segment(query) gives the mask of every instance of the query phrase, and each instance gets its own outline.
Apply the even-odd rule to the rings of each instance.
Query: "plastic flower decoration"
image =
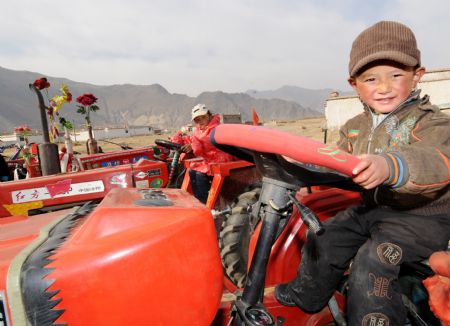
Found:
[[[21,150],[21,155],[23,159],[24,159],[28,166],[29,164],[30,166],[31,159],[34,158],[34,155],[31,153],[30,148],[26,147],[23,147]]]
[[[94,138],[93,131],[90,118],[90,112],[94,112],[100,109],[95,103],[99,100],[93,94],[89,93],[85,93],[77,98],[76,102],[80,104],[76,106],[78,106],[77,113],[83,114],[85,118],[87,126],[89,139],[87,144],[88,148],[88,154],[92,154],[97,153],[97,147],[96,142]]]
[[[14,133],[20,137],[24,139],[26,143],[28,141],[27,137],[31,134],[31,128],[27,125],[22,125],[14,128]]]
[[[22,125],[14,128],[14,132],[18,135],[22,137],[27,137],[31,132],[31,128],[27,125]]]
[[[21,154],[28,164],[30,163],[30,159],[32,158],[32,155],[28,147],[28,137],[31,133],[31,128],[27,125],[22,125],[14,128],[14,133],[20,137],[24,139],[25,146],[22,147]]]
[[[83,114],[85,117],[88,127],[91,126],[90,115],[90,111],[94,112],[100,109],[95,103],[96,103],[98,99],[93,94],[89,93],[85,93],[77,98],[76,102],[80,104],[76,106],[78,107],[77,112],[78,113]]]
[[[42,90],[50,87],[50,83],[48,82],[46,78],[42,77],[34,82],[33,84],[38,90]]]
[[[41,78],[36,80],[33,84],[36,89],[41,91],[45,89],[49,105],[45,107],[49,120],[49,137],[51,142],[58,140],[59,142],[60,127],[58,123],[65,129],[73,129],[73,125],[67,120],[59,114],[61,107],[66,103],[70,103],[72,99],[72,95],[69,90],[66,84],[61,84],[60,90],[61,94],[57,94],[49,99],[48,93],[47,89],[51,86],[46,77]],[[59,118],[55,121],[55,115]]]
[[[68,129],[73,129],[73,125],[68,120],[58,114],[62,106],[66,103],[70,103],[72,100],[72,95],[69,90],[68,86],[62,83],[60,89],[61,95],[54,95],[49,101],[49,116],[52,123],[54,126],[54,118],[53,114],[57,115],[60,125]],[[60,132],[56,129],[58,136]]]
[[[56,95],[51,98],[49,104],[50,102],[50,107],[52,107],[54,113],[58,113],[64,103],[70,103],[72,99],[72,95],[69,90],[66,84],[61,84],[60,90],[62,94],[63,95]]]

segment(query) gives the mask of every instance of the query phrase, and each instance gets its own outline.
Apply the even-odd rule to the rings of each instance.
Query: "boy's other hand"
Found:
[[[192,145],[190,144],[186,144],[181,147],[181,151],[185,153],[189,153],[192,152]]]
[[[390,174],[389,167],[388,163],[384,157],[380,155],[364,154],[357,157],[361,160],[357,165],[352,171],[354,175],[353,180],[355,183],[361,186],[366,189],[371,189],[381,184],[388,179]]]

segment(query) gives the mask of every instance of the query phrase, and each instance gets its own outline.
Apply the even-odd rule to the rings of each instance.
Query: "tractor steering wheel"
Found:
[[[169,149],[172,150],[178,151],[181,149],[182,145],[174,142],[162,139],[156,139],[155,142],[158,146],[164,147]]]
[[[263,176],[301,186],[328,185],[353,190],[358,188],[351,180],[353,167],[360,161],[357,157],[325,144],[300,136],[268,128],[243,125],[221,124],[212,130],[210,137],[212,144],[222,150],[246,160],[246,157],[251,157]],[[303,163],[296,163],[288,161],[284,157],[290,158],[294,161]]]

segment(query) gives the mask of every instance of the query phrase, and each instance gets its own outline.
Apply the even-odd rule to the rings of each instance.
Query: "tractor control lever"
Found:
[[[220,216],[224,216],[229,215],[232,213],[232,210],[230,206],[226,206],[223,210],[217,210],[213,209],[211,210],[211,214],[212,214],[214,219],[216,219]]]
[[[287,212],[292,205],[294,203],[291,200],[289,201],[282,207],[277,206],[275,202],[271,199],[269,201],[269,206],[274,210],[279,213],[283,213]]]
[[[288,193],[287,195],[297,208],[303,221],[311,231],[315,233],[316,235],[320,235],[324,233],[325,230],[321,222],[317,217],[315,213],[309,208],[298,201],[292,193]]]

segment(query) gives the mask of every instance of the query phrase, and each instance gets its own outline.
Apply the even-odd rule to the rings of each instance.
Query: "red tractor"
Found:
[[[261,190],[244,205],[245,195],[231,208],[231,213],[223,212],[230,219],[238,220],[236,224],[228,222],[220,236],[243,223],[248,225],[241,227],[255,232],[248,232],[248,267],[244,272],[246,280],[242,286],[234,286],[223,270],[214,221],[210,210],[183,189],[113,189],[98,205],[88,204],[76,209],[29,217],[8,217],[0,220],[0,258],[0,317],[4,325],[283,325],[345,325],[345,283],[335,295],[327,308],[316,314],[307,314],[295,307],[281,306],[274,298],[274,285],[290,280],[295,274],[301,257],[300,250],[304,243],[307,228],[318,235],[318,241],[322,230],[321,221],[347,206],[359,202],[359,196],[349,177],[359,159],[320,143],[267,128],[241,125],[219,125],[212,136],[216,145],[237,155],[253,160],[262,176]],[[404,267],[405,298],[408,305],[409,319],[412,325],[427,325],[437,321],[426,314],[427,298],[418,296],[422,279],[431,273],[426,265]],[[316,186],[324,188],[310,193],[298,190]],[[245,251],[247,243],[235,244]],[[229,274],[232,281],[238,283],[240,279]]]
[[[208,197],[205,205],[212,210],[218,232],[225,226],[222,217],[231,212],[231,207],[236,205],[242,196],[247,197],[249,192],[259,192],[261,187],[261,175],[256,168],[255,164],[242,159],[236,161],[221,163],[214,163],[210,164],[212,173],[212,182]],[[180,151],[181,145],[177,143],[161,139],[156,139],[155,142],[158,146],[172,151],[172,155],[166,159],[168,165],[169,177],[167,187],[180,188],[192,194],[189,173],[186,173],[192,161],[198,158],[187,158],[187,155]]]
[[[0,182],[0,218],[15,215],[21,215],[26,216],[76,206],[88,201],[100,201],[112,188],[124,188],[128,187],[145,188],[151,187],[156,188],[163,187],[167,184],[168,176],[166,164],[162,162],[147,160],[141,160],[137,162],[111,167],[87,170],[79,172],[65,173],[6,182]]]

